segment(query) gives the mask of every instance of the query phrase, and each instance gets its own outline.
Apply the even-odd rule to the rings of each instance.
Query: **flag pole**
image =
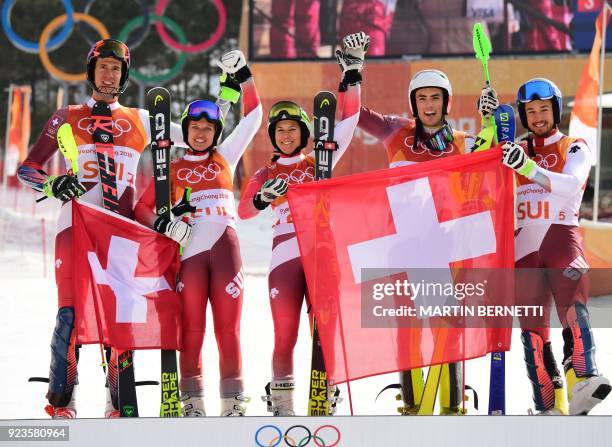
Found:
[[[9,145],[10,140],[9,135],[11,123],[11,114],[13,94],[14,85],[10,83],[8,90],[8,94],[9,98],[7,116],[7,120],[5,140],[5,149],[3,154],[2,167],[3,165],[2,185],[6,186],[8,177],[7,172],[7,168],[6,164]]]
[[[606,40],[607,16],[607,9],[610,7],[606,0],[603,5],[602,28],[602,40],[600,62],[598,102],[598,116],[597,139],[597,145],[595,171],[594,188],[593,213],[593,221],[597,223],[598,219],[599,195],[600,189],[601,161],[601,154],[603,107],[603,96],[604,74]]]

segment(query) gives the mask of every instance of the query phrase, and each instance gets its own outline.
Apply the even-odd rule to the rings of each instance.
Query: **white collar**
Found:
[[[542,147],[546,146],[551,145],[557,142],[565,136],[562,132],[556,129],[549,135],[545,137],[533,137],[534,147]]]
[[[283,165],[287,166],[288,165],[296,164],[301,161],[305,159],[305,157],[301,152],[300,154],[295,156],[289,157],[279,157],[276,161],[277,164]]]
[[[188,161],[200,161],[207,160],[209,157],[209,151],[206,151],[205,153],[201,155],[186,153],[183,158]]]
[[[119,100],[116,100],[111,103],[109,103],[109,104],[111,111],[117,110],[121,106],[118,101]],[[88,99],[87,103],[86,103],[89,108],[92,109],[96,102],[93,97],[92,97]]]

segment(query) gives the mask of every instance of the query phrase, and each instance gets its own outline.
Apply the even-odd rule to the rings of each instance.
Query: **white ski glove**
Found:
[[[486,119],[490,117],[495,111],[499,106],[499,102],[497,94],[495,90],[491,87],[486,87],[482,89],[480,97],[478,101],[478,110],[482,118]]]
[[[260,189],[261,199],[263,202],[270,203],[277,198],[285,195],[288,189],[288,185],[286,181],[282,179],[276,178],[274,179],[270,179],[265,182]]]
[[[217,60],[216,63],[223,71],[229,74],[234,74],[242,68],[247,66],[246,60],[243,54],[240,50],[232,50],[222,55],[221,60]]]
[[[524,176],[529,179],[532,179],[535,175],[537,171],[537,165],[535,161],[529,158],[521,146],[513,142],[507,142],[502,145],[503,155],[502,160],[503,164],[511,168],[519,174]]]
[[[363,68],[364,58],[370,43],[370,37],[363,32],[358,32],[344,37],[342,43],[342,51],[338,50],[336,52],[336,56],[343,73],[345,73],[350,70],[356,70],[360,73]]]
[[[178,218],[171,220],[165,216],[159,216],[154,224],[154,230],[168,237],[184,247],[186,247],[191,239],[192,231],[192,225]]]
[[[248,66],[245,58],[243,54],[240,50],[232,50],[222,55],[221,60],[215,62],[219,67],[239,84],[241,84],[251,78],[252,74]]]

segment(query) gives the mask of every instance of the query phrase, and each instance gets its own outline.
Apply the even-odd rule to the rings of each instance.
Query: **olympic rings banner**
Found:
[[[329,424],[323,424],[314,429],[310,428],[305,425],[292,425],[283,430],[279,426],[270,424],[260,426],[256,431],[254,437],[255,445],[259,447],[281,447],[285,446],[292,447],[304,447],[308,446],[329,447],[340,446],[341,432],[337,426]]]
[[[171,18],[165,15],[171,4],[171,0],[156,0],[151,9],[148,0],[135,0],[139,7],[140,15],[132,18],[115,34],[110,33],[106,23],[116,28],[116,23],[108,18],[96,17],[92,12],[95,0],[84,0],[81,11],[77,11],[71,0],[60,0],[65,13],[56,17],[42,27],[39,35],[23,36],[15,31],[13,12],[18,0],[5,0],[2,5],[1,16],[1,25],[9,41],[18,49],[26,53],[39,55],[42,64],[49,74],[58,80],[71,83],[86,81],[86,72],[70,73],[62,70],[51,61],[50,53],[60,51],[69,38],[76,32],[89,46],[98,40],[112,37],[126,42],[132,52],[148,37],[153,27],[159,38],[168,50],[169,58],[176,62],[160,72],[151,75],[150,70],[139,71],[138,56],[133,54],[130,78],[143,85],[158,85],[168,82],[182,71],[189,56],[206,52],[215,47],[223,38],[237,38],[237,26],[233,35],[228,35],[228,7],[232,11],[238,11],[238,23],[240,19],[241,0],[211,0],[192,4],[193,12],[186,9],[181,11],[181,20]],[[198,31],[206,37],[197,42],[191,42],[192,37],[185,31],[185,27],[193,24],[194,18],[200,24]],[[23,6],[33,0],[21,0]],[[176,16],[177,7],[173,9],[172,15]]]

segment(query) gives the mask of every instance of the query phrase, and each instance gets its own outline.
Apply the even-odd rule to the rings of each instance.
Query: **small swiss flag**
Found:
[[[95,206],[75,200],[72,205],[73,259],[77,344],[100,343],[121,349],[181,349],[181,303],[178,295],[174,290],[179,266],[178,245],[171,240],[127,218]]]

